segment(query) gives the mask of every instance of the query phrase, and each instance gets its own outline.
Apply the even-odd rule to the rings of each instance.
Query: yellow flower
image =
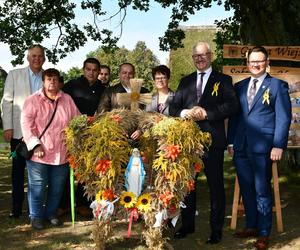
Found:
[[[148,212],[150,210],[151,206],[151,201],[152,199],[150,194],[144,194],[140,196],[139,197],[137,203],[137,207],[139,211],[144,212]]]
[[[130,192],[123,192],[120,198],[120,204],[124,206],[126,208],[133,208],[135,206],[137,199],[134,193]]]
[[[96,195],[96,200],[99,204],[101,202],[102,198],[102,191],[99,191]]]

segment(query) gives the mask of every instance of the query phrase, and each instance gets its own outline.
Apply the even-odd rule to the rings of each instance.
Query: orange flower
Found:
[[[195,163],[194,166],[195,172],[198,173],[201,171],[202,167],[200,163]]]
[[[94,122],[95,118],[95,116],[88,116],[87,120],[88,124],[90,124]]]
[[[168,147],[167,145],[165,156],[167,158],[172,159],[172,161],[176,161],[175,160],[181,151],[179,147],[179,145],[169,145]]]
[[[96,172],[99,173],[105,174],[110,167],[111,163],[111,161],[109,160],[101,160],[103,159],[99,160],[97,165],[96,168]]]
[[[149,161],[148,156],[148,155],[147,151],[142,151],[141,154],[142,160],[144,164],[148,163],[148,159]]]
[[[103,199],[108,200],[106,201],[111,201],[116,197],[115,194],[114,194],[112,189],[107,189],[103,191],[102,195]]]
[[[112,120],[113,120],[118,123],[121,122],[122,118],[119,116],[121,115],[115,114],[110,116]]]
[[[69,165],[72,169],[76,169],[78,166],[75,161],[75,157],[72,155],[71,154],[68,158]]]
[[[188,181],[187,186],[190,193],[192,191],[195,190],[195,181],[193,180],[189,180],[191,181]]]
[[[162,120],[162,117],[158,116],[155,117],[155,122],[158,123]]]
[[[164,194],[160,194],[159,199],[160,197],[160,199],[163,203],[166,208],[170,203],[170,202],[174,197],[174,196],[170,191],[166,191],[166,193]]]

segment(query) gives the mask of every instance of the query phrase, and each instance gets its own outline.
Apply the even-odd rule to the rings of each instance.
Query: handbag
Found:
[[[22,157],[26,159],[27,160],[31,159],[32,156],[34,152],[34,149],[30,150],[28,150],[26,143],[23,141],[22,141],[16,146],[15,151],[17,155]],[[41,134],[38,138],[39,139],[41,139],[44,134],[50,125],[53,119],[56,112],[58,101],[57,99],[56,105],[50,120],[49,121],[45,128]]]

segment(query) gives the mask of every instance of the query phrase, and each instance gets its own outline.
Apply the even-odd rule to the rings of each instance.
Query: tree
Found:
[[[108,52],[100,47],[96,51],[88,53],[88,57],[95,57],[101,62],[99,63],[108,65],[111,69],[111,79],[113,79],[113,83],[118,82],[118,77],[119,65],[125,62],[130,62],[135,66],[136,74],[135,78],[141,78],[145,80],[143,86],[150,90],[153,88],[152,83],[153,82],[151,74],[151,69],[159,64],[159,60],[157,58],[151,50],[147,48],[146,44],[142,41],[138,41],[135,47],[132,51],[129,50],[124,47],[115,49],[113,52]]]
[[[74,79],[78,78],[82,74],[82,70],[77,67],[73,67],[69,69],[67,73],[63,72],[61,72],[59,73],[63,76],[64,80],[64,83],[66,83],[71,80]]]
[[[1,34],[0,41],[8,44],[12,53],[16,57],[12,63],[16,64],[22,62],[26,48],[33,43],[40,43],[47,39],[55,37],[56,41],[52,48],[47,48],[47,54],[49,61],[55,63],[69,53],[85,45],[88,39],[101,42],[105,49],[114,49],[120,36],[116,36],[109,30],[100,28],[104,21],[121,15],[120,27],[121,27],[120,35],[122,34],[122,26],[129,7],[141,11],[149,11],[151,1],[158,3],[163,8],[172,7],[172,13],[168,27],[163,37],[159,37],[161,49],[166,50],[182,47],[181,41],[184,37],[184,32],[178,28],[180,23],[188,20],[190,15],[203,8],[209,8],[214,3],[225,6],[225,10],[234,10],[234,18],[239,26],[241,42],[245,44],[286,45],[292,45],[299,44],[300,40],[298,33],[300,29],[300,1],[296,0],[285,1],[279,0],[254,0],[250,1],[238,0],[124,0],[117,0],[113,2],[119,6],[115,14],[108,16],[107,11],[102,9],[102,0],[81,0],[80,8],[76,5],[75,1],[61,0],[36,1],[32,0],[4,0],[0,8],[0,26]],[[80,27],[77,23],[76,8],[92,13],[90,21]]]

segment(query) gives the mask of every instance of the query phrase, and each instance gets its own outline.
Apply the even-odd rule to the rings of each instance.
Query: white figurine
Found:
[[[126,169],[125,176],[125,186],[127,191],[134,193],[137,197],[141,194],[143,187],[144,183],[145,173],[143,162],[138,149],[134,147],[132,155]]]

